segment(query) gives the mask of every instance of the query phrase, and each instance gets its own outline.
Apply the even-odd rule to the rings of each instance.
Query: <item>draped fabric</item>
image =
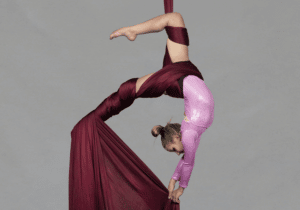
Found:
[[[108,119],[131,105],[136,98],[151,98],[160,97],[166,91],[169,96],[177,98],[183,98],[183,94],[179,87],[177,79],[185,75],[194,75],[203,79],[201,74],[197,68],[189,61],[176,63],[172,63],[166,48],[166,53],[163,64],[163,68],[155,73],[144,82],[136,94],[136,82],[138,78],[133,78],[128,80],[121,85],[118,90],[105,99],[99,106],[84,117],[75,125],[71,133],[70,165],[69,172],[69,210],[117,210],[121,209],[144,210],[179,210],[179,204],[171,201],[168,197],[168,190],[158,178],[147,166],[121,139],[105,122]],[[173,40],[179,42],[174,34],[181,34],[181,37],[186,36],[186,38],[179,38],[183,44],[188,44],[187,31],[182,28],[170,27],[165,30],[171,34]],[[173,1],[164,0],[166,13],[173,11]]]

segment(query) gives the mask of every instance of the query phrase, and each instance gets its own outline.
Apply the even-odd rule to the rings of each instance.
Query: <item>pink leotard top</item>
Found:
[[[212,95],[210,91],[206,85],[205,85],[204,81],[193,75],[189,75],[183,79],[183,90],[185,111],[188,121],[183,120],[181,126],[182,142],[184,149],[184,159],[180,159],[178,164],[172,177],[174,180],[178,180],[181,176],[181,178],[179,185],[184,188],[188,187],[188,183],[194,166],[196,152],[200,142],[201,134],[212,124],[214,117],[214,100]]]

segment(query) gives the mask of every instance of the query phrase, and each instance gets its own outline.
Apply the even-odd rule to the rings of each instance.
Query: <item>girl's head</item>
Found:
[[[181,124],[177,123],[166,123],[168,124],[164,127],[160,125],[157,125],[152,128],[151,133],[154,137],[156,137],[160,134],[161,135],[161,139],[162,145],[164,149],[170,152],[174,152],[178,155],[184,153],[184,149],[183,145],[181,141]]]

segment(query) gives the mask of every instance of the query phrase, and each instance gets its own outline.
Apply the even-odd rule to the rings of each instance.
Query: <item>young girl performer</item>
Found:
[[[72,138],[70,156],[69,183],[69,210],[124,209],[174,209],[179,210],[179,204],[168,202],[168,196],[169,192],[161,182],[155,175],[131,149],[108,127],[104,121],[115,115],[132,104],[136,98],[144,98],[159,97],[164,93],[172,97],[183,98],[186,88],[182,88],[180,84],[180,77],[183,81],[184,76],[193,75],[192,79],[204,79],[198,69],[187,58],[182,57],[185,48],[188,44],[187,30],[181,25],[175,25],[183,19],[179,13],[172,13],[172,1],[165,1],[165,10],[167,14],[157,17],[139,25],[136,29],[141,33],[148,33],[162,30],[165,28],[169,38],[167,42],[166,52],[162,69],[150,75],[140,78],[135,78],[128,80],[122,84],[118,90],[103,101],[98,107],[83,118],[75,125],[71,133]],[[183,132],[182,142],[186,141],[188,134],[193,138],[197,138],[201,132],[197,127]],[[184,147],[186,156],[191,160],[192,154],[189,149]],[[186,109],[188,119],[194,121],[192,113],[188,113]],[[181,174],[182,181],[186,179],[187,175]],[[129,32],[122,34],[131,39]],[[188,77],[184,80],[184,84],[189,84],[186,81]],[[183,189],[185,183],[180,183]],[[187,169],[183,165],[181,169]],[[194,122],[205,122],[200,120]],[[178,179],[173,176],[174,180]],[[199,80],[195,80],[197,84]],[[199,112],[194,116],[198,116]],[[166,148],[170,149],[168,145]]]
[[[175,152],[179,155],[185,152],[185,158],[180,160],[173,175],[169,185],[169,198],[175,202],[179,202],[179,196],[183,195],[183,190],[187,187],[194,165],[195,156],[200,140],[201,134],[212,124],[214,116],[214,100],[211,92],[202,79],[193,75],[186,75],[179,78],[179,85],[183,91],[185,110],[186,115],[181,127],[180,124],[168,124],[165,128],[161,126],[155,126],[152,130],[152,135],[156,137],[159,133],[162,135],[161,139],[164,148],[170,152]],[[134,41],[139,33],[141,34],[160,31],[167,27],[185,27],[183,19],[179,13],[169,13],[164,15],[159,16],[148,21],[134,26],[119,29],[113,32],[110,37],[112,39],[121,36],[126,36],[129,40]],[[188,56],[188,49],[186,45],[178,44],[168,39],[167,42],[167,46],[172,63],[177,63],[181,62],[186,63],[190,63]],[[153,73],[138,79],[137,84],[137,92],[139,88]],[[180,185],[179,189],[173,192],[174,186],[179,177],[181,177]]]

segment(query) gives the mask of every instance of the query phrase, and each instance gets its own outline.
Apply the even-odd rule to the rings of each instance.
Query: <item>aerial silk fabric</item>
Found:
[[[144,82],[136,94],[136,82],[138,78],[132,78],[121,84],[118,90],[105,99],[99,106],[84,117],[76,124],[71,132],[70,164],[69,173],[69,210],[117,210],[121,209],[144,210],[180,210],[179,204],[171,201],[168,197],[168,190],[158,178],[147,166],[119,137],[105,122],[108,119],[128,107],[138,98],[154,98],[159,97],[166,91],[169,96],[183,99],[183,94],[178,84],[178,79],[183,76],[188,75],[194,75],[203,79],[202,75],[196,67],[189,61],[176,63],[172,63],[166,47],[166,52],[163,63],[163,68],[155,73]],[[172,41],[188,45],[188,38],[186,28],[166,27],[167,34]],[[173,1],[169,1],[165,0],[165,13],[173,12]]]

